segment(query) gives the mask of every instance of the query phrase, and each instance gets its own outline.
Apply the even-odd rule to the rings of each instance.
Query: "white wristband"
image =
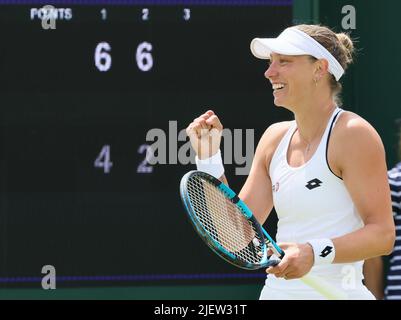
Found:
[[[314,240],[307,241],[312,247],[313,248],[314,256],[314,265],[320,265],[331,264],[333,261],[335,257],[335,248],[333,242],[329,239],[312,239]]]
[[[199,156],[195,156],[195,160],[197,168],[197,170],[205,172],[213,176],[218,179],[224,174],[224,168],[222,159],[221,152],[219,149],[218,152],[212,156],[206,159],[201,160],[197,157]]]

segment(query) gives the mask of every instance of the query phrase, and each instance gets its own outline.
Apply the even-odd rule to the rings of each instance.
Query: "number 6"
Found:
[[[136,61],[139,69],[144,72],[148,71],[152,68],[153,64],[153,58],[150,52],[152,49],[152,44],[151,44],[147,42],[141,42],[137,48],[136,55]]]

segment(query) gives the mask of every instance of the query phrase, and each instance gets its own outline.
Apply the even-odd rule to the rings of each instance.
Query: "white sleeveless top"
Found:
[[[270,175],[273,191],[273,203],[279,219],[276,238],[278,242],[288,242],[305,243],[309,240],[323,238],[334,238],[347,234],[363,227],[363,222],[344,184],[343,180],[335,175],[329,167],[327,159],[327,149],[331,131],[342,109],[337,108],[331,116],[319,145],[312,158],[300,167],[291,167],[287,160],[287,152],[291,139],[297,128],[295,119],[276,149],[270,164]],[[354,263],[340,264],[333,264],[313,267],[311,273],[336,281],[341,281],[346,276],[354,275],[357,283],[362,281],[363,277],[362,271],[363,261]],[[305,285],[300,281],[279,279],[274,276],[268,276],[266,284],[270,286],[300,287]]]

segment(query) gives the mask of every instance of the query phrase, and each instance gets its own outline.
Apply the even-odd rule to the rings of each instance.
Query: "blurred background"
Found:
[[[202,243],[187,220],[179,198],[179,180],[188,171],[196,168],[193,164],[176,162],[177,151],[191,155],[180,132],[200,113],[212,108],[218,114],[225,128],[238,132],[243,142],[239,152],[245,156],[250,142],[246,140],[246,129],[251,129],[254,149],[265,129],[274,122],[292,119],[291,113],[273,106],[271,85],[263,76],[267,63],[251,56],[249,45],[253,37],[275,37],[287,26],[302,23],[322,23],[337,32],[348,32],[355,41],[357,52],[356,60],[343,78],[343,108],[357,113],[370,122],[380,134],[385,145],[389,168],[397,162],[397,119],[401,118],[401,110],[397,94],[401,80],[401,62],[398,58],[401,47],[399,39],[401,2],[394,0],[325,1],[313,0],[211,0],[169,1],[99,0],[2,1],[0,7],[0,299],[257,299],[265,278],[264,270],[252,272],[238,269],[221,260]],[[234,157],[234,161],[225,167],[232,189],[239,191],[247,176],[237,173],[245,164]],[[146,136],[153,128],[165,134],[156,141],[168,149],[166,154],[160,149],[157,156],[166,161],[154,164],[147,151],[156,140]],[[56,273],[56,290],[43,290],[43,266],[53,266]],[[56,17],[54,24],[45,24],[41,9],[47,5],[53,6]],[[264,227],[275,234],[276,216],[272,213]],[[356,19],[350,20],[353,11]]]

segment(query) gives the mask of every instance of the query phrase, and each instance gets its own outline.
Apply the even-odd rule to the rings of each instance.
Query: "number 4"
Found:
[[[94,163],[95,168],[102,168],[104,169],[104,173],[106,174],[110,173],[110,170],[113,164],[110,160],[110,145],[104,145],[100,153],[96,159]]]

